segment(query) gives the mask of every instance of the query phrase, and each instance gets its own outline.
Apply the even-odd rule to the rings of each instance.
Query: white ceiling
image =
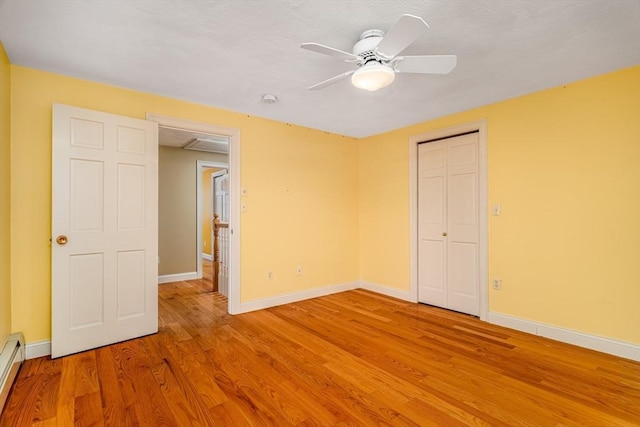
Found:
[[[640,63],[640,0],[317,0],[235,0],[219,1],[140,0],[134,1],[0,0],[0,37],[11,63],[190,101],[354,137],[371,135]],[[307,91],[307,87],[350,69],[351,65],[337,59],[300,49],[302,42],[317,42],[349,52],[363,30],[378,28],[387,31],[405,12],[423,17],[431,28],[403,53],[408,54],[457,54],[458,66],[450,75],[424,75],[400,74],[392,85],[373,94],[352,87],[348,79],[318,91]],[[276,94],[280,101],[273,104],[261,103],[262,94]]]

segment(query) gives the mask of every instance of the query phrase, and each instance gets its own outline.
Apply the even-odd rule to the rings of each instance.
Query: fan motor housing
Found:
[[[352,50],[353,54],[359,56],[364,53],[368,51],[373,51],[383,38],[385,34],[383,31],[374,29],[365,31],[360,35],[360,40],[354,45]]]

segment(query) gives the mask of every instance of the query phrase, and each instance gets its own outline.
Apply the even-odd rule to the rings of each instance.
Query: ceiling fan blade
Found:
[[[347,60],[356,60],[357,56],[347,52],[337,49],[316,43],[303,43],[300,47],[304,49],[327,55],[335,57],[340,59]]]
[[[423,32],[429,28],[427,24],[422,18],[412,15],[404,14],[387,33],[380,42],[377,47],[377,53],[387,58],[391,59],[400,53],[420,36]]]
[[[310,90],[315,90],[323,88],[337,82],[342,79],[354,73],[355,71],[356,70],[351,70],[346,72],[339,75],[333,77],[322,82],[316,84],[307,88]]]
[[[423,55],[421,56],[410,56],[398,57],[395,69],[397,72],[404,73],[446,74],[448,74],[456,67],[457,61],[457,55]]]

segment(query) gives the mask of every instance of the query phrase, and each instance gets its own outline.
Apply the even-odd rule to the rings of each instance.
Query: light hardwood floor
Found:
[[[226,298],[211,292],[211,283],[205,280],[160,285],[160,330],[158,334],[54,360],[42,358],[27,361],[20,372],[0,421],[0,426],[106,425],[121,426],[335,426],[339,425],[450,426],[555,426],[562,425],[615,426],[640,425],[640,364],[634,362],[480,322],[475,318],[423,305],[413,304],[360,290],[342,293],[236,316],[226,314]]]

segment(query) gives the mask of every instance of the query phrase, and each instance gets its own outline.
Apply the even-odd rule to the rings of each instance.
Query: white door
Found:
[[[214,183],[213,187],[214,191],[214,204],[213,208],[214,212],[218,214],[221,222],[228,223],[229,221],[229,175],[227,170],[225,170],[214,174],[213,179]]]
[[[229,199],[230,192],[229,185],[229,175],[227,169],[218,173],[213,177],[214,183],[214,213],[218,214],[221,223],[229,223],[229,212],[230,208]],[[219,293],[225,296],[229,295],[228,291],[229,275],[229,245],[230,241],[229,228],[219,228],[219,273],[217,287]]]
[[[418,277],[419,301],[425,303],[474,315],[480,314],[479,276],[479,260],[478,147],[478,132],[418,145]]]
[[[56,104],[53,108],[52,223],[52,357],[57,357],[157,332],[157,228],[158,142],[157,123]]]

